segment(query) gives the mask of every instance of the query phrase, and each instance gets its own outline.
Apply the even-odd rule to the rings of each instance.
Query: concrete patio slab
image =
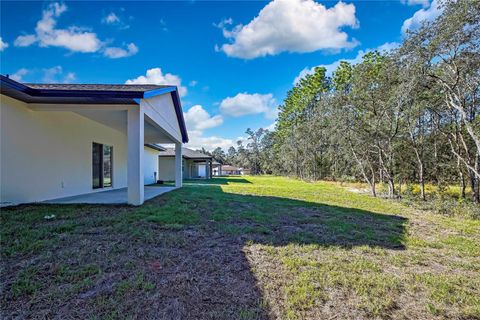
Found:
[[[127,192],[127,188],[118,189],[98,192],[97,192],[74,196],[61,198],[45,201],[43,203],[56,204],[126,204],[128,199]],[[175,187],[144,186],[144,197],[145,201],[153,198],[170,191],[171,191],[177,188]]]

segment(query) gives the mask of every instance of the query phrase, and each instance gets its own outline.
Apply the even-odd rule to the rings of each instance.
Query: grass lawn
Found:
[[[1,210],[1,318],[114,319],[118,318],[183,319],[480,319],[480,221],[454,218],[415,211],[398,202],[372,198],[327,182],[309,183],[278,177],[215,178],[210,181],[187,181],[183,188],[150,200],[143,207],[72,205],[27,205]]]

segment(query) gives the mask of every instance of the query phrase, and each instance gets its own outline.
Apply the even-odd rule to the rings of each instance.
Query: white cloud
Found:
[[[215,48],[217,51],[221,50],[229,56],[247,59],[251,59],[268,55],[275,55],[285,51],[292,52],[311,52],[319,50],[336,50],[353,47],[358,43],[354,40],[350,40],[348,34],[340,29],[344,27],[350,27],[354,28],[359,25],[355,15],[355,5],[339,2],[333,7],[328,9],[323,5],[311,0],[274,0],[265,6],[254,19],[246,25],[237,25],[228,31],[225,26],[233,23],[231,19],[224,20],[216,26],[222,28],[224,37],[231,41]]]
[[[229,18],[224,19],[218,23],[215,23],[212,25],[218,28],[223,29],[228,25],[232,25],[233,24],[233,20],[231,17]]]
[[[103,18],[101,19],[102,23],[109,25],[118,27],[120,29],[127,29],[131,26],[126,23],[125,22],[125,18],[121,18],[121,16],[123,16],[124,9],[122,7],[119,14],[115,13],[116,12],[111,12]]]
[[[203,136],[203,131],[189,131],[189,141],[186,147],[194,149],[201,149],[202,147],[207,150],[211,151],[218,147],[223,148],[221,149],[227,150],[231,146],[236,145],[234,140],[225,138],[217,136]]]
[[[400,47],[400,43],[396,42],[387,42],[383,44],[374,49],[380,52],[387,52],[387,53]],[[366,51],[368,52],[373,51],[372,49],[367,49]]]
[[[272,94],[261,94],[257,93],[251,94],[244,92],[245,93],[240,93],[233,97],[228,97],[223,100],[220,104],[220,109],[223,114],[236,117],[253,114],[258,114],[263,113],[267,119],[273,119],[277,117],[278,112],[276,104],[276,100],[274,99]]]
[[[72,26],[67,29],[56,29],[57,20],[56,19],[67,10],[66,4],[52,3],[42,12],[42,19],[38,21],[35,30],[36,33],[27,35],[19,36],[15,41],[15,45],[20,46],[28,46],[36,42],[42,47],[56,46],[65,48],[75,52],[96,52],[101,48],[102,42],[98,39],[96,34],[85,30],[75,26]]]
[[[68,72],[65,76],[64,78],[64,82],[66,83],[70,83],[76,80],[76,74],[72,72]]]
[[[219,126],[223,123],[223,117],[220,115],[211,116],[201,105],[194,105],[186,112],[184,112],[184,116],[187,128],[190,130],[199,131]]]
[[[300,72],[295,78],[292,85],[296,85],[300,80],[306,76],[314,73],[316,67],[322,67],[326,68],[326,75],[328,76],[332,76],[333,72],[337,69],[341,61],[343,61],[347,62],[351,64],[355,64],[360,62],[362,58],[367,52],[362,50],[359,50],[357,54],[354,58],[350,59],[342,59],[334,61],[333,63],[320,65],[309,68],[307,67],[300,71]]]
[[[160,25],[162,29],[162,31],[163,31],[167,32],[168,30],[166,22],[163,18],[161,19],[160,20]]]
[[[402,26],[401,30],[403,34],[407,34],[407,30],[413,30],[417,29],[421,26],[422,22],[428,21],[432,21],[438,17],[442,13],[443,9],[439,4],[437,0],[433,0],[429,7],[425,7],[415,12],[411,18],[405,20]]]
[[[295,85],[304,77],[309,74],[313,74],[316,67],[326,67],[326,76],[332,76],[334,71],[337,69],[341,61],[347,62],[351,64],[356,64],[361,62],[363,56],[369,52],[376,50],[380,52],[388,52],[399,47],[400,44],[396,42],[389,42],[381,45],[374,49],[359,50],[357,54],[354,58],[350,59],[340,59],[333,62],[334,63],[320,65],[309,68],[304,68],[295,78],[292,85]]]
[[[193,80],[189,82],[189,86],[194,87],[199,83],[197,82],[199,81]]]
[[[108,24],[113,24],[118,23],[120,22],[120,18],[113,12],[112,12],[107,15],[107,16],[102,19],[102,22]]]
[[[194,105],[186,112],[184,112],[184,116],[189,137],[189,142],[186,147],[197,149],[205,148],[207,150],[212,150],[218,147],[226,150],[235,143],[232,140],[217,136],[204,136],[204,130],[219,126],[223,123],[223,117],[220,115],[211,116],[201,105]]]
[[[16,81],[20,82],[24,82],[24,76],[28,75],[32,78],[41,79],[41,82],[46,83],[70,83],[76,81],[76,74],[73,72],[64,72],[63,67],[58,65],[50,68],[39,69],[37,68],[31,70],[24,68],[17,70],[14,74],[10,75],[10,78]]]
[[[410,6],[421,5],[425,8],[429,6],[430,2],[430,0],[401,0],[399,1],[403,4],[405,4]]]
[[[146,75],[139,76],[136,78],[127,80],[125,83],[128,84],[146,84],[169,85],[173,85],[177,86],[179,94],[183,97],[187,94],[187,88],[181,85],[181,81],[182,82],[181,78],[177,75],[169,73],[163,74],[161,68],[153,68],[146,71]]]
[[[14,45],[18,47],[26,47],[31,45],[37,41],[37,37],[34,35],[21,35],[16,38],[14,42]]]
[[[98,38],[97,34],[89,30],[75,26],[71,26],[64,29],[56,28],[57,20],[67,9],[66,4],[55,3],[51,3],[42,13],[42,17],[37,23],[34,34],[21,35],[16,38],[14,45],[20,47],[26,47],[36,43],[41,47],[61,47],[69,50],[72,52],[78,52],[87,53],[102,52],[106,57],[115,58],[130,56],[138,52],[138,48],[134,44],[130,44],[126,50],[121,48],[111,47],[105,47],[105,43]]]
[[[138,47],[133,43],[129,43],[131,44],[128,44],[126,49],[118,47],[108,47],[104,50],[103,54],[108,57],[113,59],[127,57],[132,56],[138,53]]]
[[[268,126],[267,125],[264,129],[271,131],[274,131],[277,123],[276,121],[274,122]]]
[[[42,81],[45,83],[69,83],[73,82],[76,78],[76,74],[72,72],[64,73],[63,68],[60,66],[53,66],[55,67],[43,69],[43,76]]]
[[[16,81],[21,82],[23,81],[23,76],[27,75],[29,72],[29,70],[25,68],[20,68],[22,69],[17,70],[14,74],[10,75],[10,78]]]
[[[8,49],[9,44],[8,43],[3,41],[2,37],[0,37],[0,51],[4,51],[7,47]]]

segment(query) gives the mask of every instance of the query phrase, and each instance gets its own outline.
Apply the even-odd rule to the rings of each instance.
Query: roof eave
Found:
[[[183,143],[187,143],[189,140],[181,104],[177,86],[168,87],[162,88],[146,91],[143,94],[143,99],[146,99],[165,94],[170,93],[171,95],[180,129],[181,130],[182,140]],[[140,100],[135,100],[138,105]]]
[[[11,96],[10,90],[16,91],[25,94],[25,97],[17,96],[12,96],[25,102],[29,102],[26,95],[33,99],[49,98],[72,99],[91,98],[83,103],[103,103],[110,100],[121,99],[131,100],[132,104],[140,104],[141,99],[147,99],[159,95],[170,93],[171,95],[182,137],[182,142],[186,144],[189,140],[177,87],[175,86],[168,87],[145,91],[133,91],[77,90],[34,89],[7,77],[0,75],[1,87],[1,93]],[[127,100],[121,104],[129,103]],[[81,103],[81,101],[75,101],[75,103]],[[61,103],[65,103],[64,99]],[[98,101],[93,100],[98,98]]]
[[[167,149],[159,145],[155,144],[148,143],[148,144],[143,145],[145,146],[152,149],[159,151],[161,151],[161,152],[166,150]]]
[[[179,124],[182,136],[182,142],[184,143],[188,143],[189,139],[183,114],[183,112],[178,91],[178,90],[175,86],[175,91],[171,91],[171,95],[175,108],[175,110]]]

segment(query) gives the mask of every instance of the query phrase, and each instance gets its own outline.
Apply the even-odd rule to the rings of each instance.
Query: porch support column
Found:
[[[211,179],[213,176],[213,160],[212,158],[209,162],[209,178]]]
[[[140,106],[134,108],[128,109],[127,122],[127,133],[128,149],[127,170],[128,203],[135,206],[142,205],[144,201],[144,180],[143,167],[144,145],[144,113]]]
[[[176,141],[175,146],[175,186],[178,188],[182,187],[183,174],[182,169],[182,160],[183,162],[182,155],[182,143]]]
[[[211,177],[211,170],[210,172],[211,164],[211,160],[206,160],[205,173],[206,179],[210,179]]]
[[[208,161],[209,160],[205,160],[205,179],[208,179],[209,177]]]

